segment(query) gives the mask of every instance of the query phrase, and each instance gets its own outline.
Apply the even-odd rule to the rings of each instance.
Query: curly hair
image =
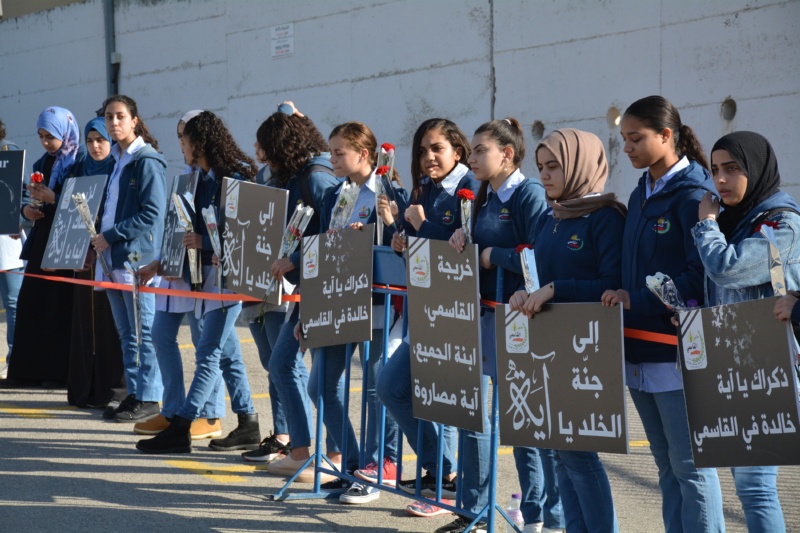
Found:
[[[291,177],[296,174],[309,162],[311,158],[329,150],[327,143],[311,119],[297,115],[288,115],[279,111],[269,116],[261,125],[258,130],[256,136],[258,144],[263,151],[275,181],[278,187],[285,187]]]
[[[210,111],[204,111],[186,123],[183,134],[192,147],[192,155],[195,162],[203,155],[210,167],[217,174],[218,178],[229,177],[236,173],[253,182],[257,168],[256,163],[240,149],[222,120]]]
[[[134,133],[138,136],[141,136],[145,142],[149,144],[156,150],[158,150],[158,141],[149,131],[144,121],[139,114],[137,105],[135,100],[125,95],[113,95],[105,100],[101,108],[104,113],[109,104],[116,102],[121,103],[126,106],[132,119],[137,118],[139,119],[134,129]]]

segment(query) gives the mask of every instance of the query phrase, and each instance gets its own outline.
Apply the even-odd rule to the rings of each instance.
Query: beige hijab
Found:
[[[557,200],[547,199],[548,204],[552,207],[554,217],[558,219],[578,218],[606,206],[612,206],[625,217],[627,211],[626,207],[616,199],[616,195],[612,193],[602,194],[608,174],[608,167],[602,141],[594,134],[570,128],[565,128],[553,131],[543,139],[536,148],[545,147],[551,151],[564,171],[565,187],[561,197]]]

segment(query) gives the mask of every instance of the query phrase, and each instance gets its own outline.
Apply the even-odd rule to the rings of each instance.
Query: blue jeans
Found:
[[[285,312],[273,311],[260,316],[248,325],[259,353],[261,365],[267,373],[268,389],[270,399],[274,434],[289,434],[289,427],[285,410],[282,405],[278,391],[273,380],[273,376],[268,372],[270,358],[276,345],[281,328],[285,318]]]
[[[172,418],[178,411],[185,401],[185,391],[183,367],[177,336],[184,317],[188,316],[193,345],[197,346],[200,340],[202,332],[202,319],[196,319],[194,313],[177,313],[162,311],[156,311],[152,334],[162,378],[164,388],[161,413],[167,418]],[[200,412],[199,417],[207,419],[221,418],[225,416],[225,398],[221,375],[217,381],[216,390]]]
[[[464,437],[462,451],[463,456],[462,465],[462,508],[472,512],[480,512],[488,503],[488,486],[490,479],[490,468],[492,460],[491,454],[490,414],[488,398],[489,382],[489,375],[483,375],[481,384],[485,432],[476,432],[462,429]]]
[[[642,421],[659,474],[659,484],[662,494],[662,514],[666,533],[697,532],[721,532],[725,530],[720,487],[716,468],[697,469],[694,465],[683,390],[655,393],[650,393],[630,388],[630,393]]]
[[[311,445],[312,419],[312,410],[308,390],[309,377],[307,368],[303,360],[303,352],[300,352],[298,341],[294,337],[294,328],[298,321],[298,311],[296,307],[288,320],[282,325],[268,363],[268,371],[276,388],[288,422],[290,440],[293,448],[306,447]]]
[[[403,342],[378,372],[376,387],[376,394],[406,436],[411,447],[417,455],[422,467],[435,476],[439,470],[437,462],[438,424],[414,418],[412,412],[412,391],[410,369],[410,346]],[[455,454],[457,447],[455,430],[451,427],[445,427],[444,451],[442,461],[442,476],[448,476],[454,472]],[[416,449],[420,428],[422,432],[422,450]]]
[[[561,529],[565,528],[564,514],[559,486],[556,477],[556,462],[554,450],[529,447],[514,447],[513,452],[521,490],[521,510],[526,524],[531,524],[543,522],[544,527],[555,529]]]
[[[737,467],[731,468],[735,483],[736,491],[742,505],[749,533],[786,533],[785,522],[777,492],[777,484],[778,466],[773,466],[760,467]]]
[[[320,392],[318,386],[320,367],[318,361],[321,356],[325,358],[324,387],[322,397],[324,407],[323,414],[323,419],[327,434],[327,452],[341,452],[344,448],[344,441],[347,443],[347,456],[343,460],[342,465],[345,470],[352,471],[359,468],[359,449],[354,430],[347,413],[344,412],[344,397],[346,388],[344,377],[344,373],[346,362],[346,345],[338,345],[324,348],[324,356],[323,349],[312,351],[312,366],[308,384],[308,393],[315,407],[319,408],[318,401]]]
[[[140,293],[139,297],[142,337],[142,344],[137,347],[132,293],[128,291],[106,290],[113,316],[120,338],[128,394],[134,395],[137,400],[147,402],[159,402],[162,398],[163,388],[160,372],[151,334],[155,311],[155,295],[150,293]],[[139,364],[136,363],[138,353]]]
[[[178,411],[178,416],[191,420],[197,419],[202,409],[219,388],[219,377],[221,372],[230,393],[232,410],[238,414],[251,414],[255,412],[252,402],[249,384],[235,327],[235,321],[241,311],[241,303],[229,307],[216,309],[208,312],[204,315],[202,333],[196,351],[196,370],[184,404]]]
[[[373,340],[369,345],[369,357],[366,371],[367,383],[364,396],[367,402],[367,429],[365,457],[366,463],[377,463],[381,439],[380,431],[380,409],[382,405],[376,391],[378,375],[383,364],[381,359],[383,351],[383,330],[373,330]],[[397,463],[398,459],[398,425],[387,409],[386,413],[383,440],[384,459]],[[362,370],[364,365],[362,356]]]
[[[21,267],[19,268],[10,270],[6,273],[0,274],[0,298],[6,311],[8,355],[6,357],[6,365],[10,360],[10,355],[12,348],[15,328],[17,300],[24,276],[19,275],[25,270]]]
[[[611,488],[606,471],[596,452],[559,450],[556,456],[556,472],[558,479],[558,485],[564,512],[566,529],[572,533],[617,533],[619,529],[613,502]]]

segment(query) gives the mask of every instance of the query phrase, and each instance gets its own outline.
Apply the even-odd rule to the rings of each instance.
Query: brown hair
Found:
[[[225,177],[231,177],[235,172],[252,182],[256,172],[256,163],[240,149],[222,120],[210,111],[204,111],[186,123],[183,134],[191,144],[193,151],[192,155],[195,162],[202,154],[206,159],[210,167],[216,173],[218,181]]]
[[[483,124],[476,129],[475,134],[487,133],[498,145],[502,149],[510,146],[514,151],[514,157],[512,163],[515,168],[519,168],[525,156],[525,147],[524,134],[521,125],[517,119],[513,117],[508,117],[504,119],[498,119],[487,122]],[[477,218],[477,212],[485,202],[488,192],[488,180],[481,183],[475,202],[475,214]]]
[[[312,121],[308,117],[296,115],[288,115],[281,111],[277,111],[268,117],[261,125],[256,134],[257,142],[265,154],[265,158],[270,166],[273,178],[279,187],[285,187],[291,177],[301,170],[313,157],[329,150],[328,144]]]
[[[441,118],[433,118],[425,121],[418,127],[414,135],[412,145],[411,175],[412,179],[412,201],[417,201],[422,192],[422,186],[420,182],[423,176],[420,166],[420,150],[422,139],[427,132],[433,130],[438,129],[456,151],[460,151],[460,157],[459,162],[469,167],[468,160],[470,153],[470,145],[468,140],[462,130],[453,122],[447,119]]]
[[[374,167],[377,163],[377,140],[371,129],[365,124],[358,122],[348,122],[335,127],[329,136],[329,140],[336,136],[342,137],[352,148],[358,151],[366,149],[369,154],[370,160],[370,165]],[[394,170],[391,179],[401,186],[400,177],[395,168]]]
[[[131,98],[125,95],[113,95],[105,100],[102,106],[103,114],[110,103],[118,102],[124,104],[132,118],[139,118],[134,129],[134,134],[142,137],[145,142],[150,144],[155,150],[158,150],[158,141],[149,131],[144,121],[139,114],[136,102]]]
[[[653,95],[638,100],[630,105],[624,112],[624,116],[632,116],[641,121],[647,128],[660,132],[667,128],[671,130],[676,154],[685,156],[689,159],[697,162],[707,169],[711,168],[706,159],[701,145],[693,131],[689,126],[682,124],[680,114],[673,104],[665,98],[659,95]]]

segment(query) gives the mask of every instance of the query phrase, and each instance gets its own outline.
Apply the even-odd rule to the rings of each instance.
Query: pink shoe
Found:
[[[448,510],[424,501],[418,500],[407,506],[406,509],[407,513],[413,516],[422,517],[432,517],[447,514],[452,514],[452,512]],[[442,502],[449,505],[454,505],[454,501],[452,500],[443,499]]]
[[[396,464],[389,459],[385,458],[383,463],[382,484],[388,486],[394,487],[396,484]],[[371,463],[363,469],[359,469],[354,472],[354,476],[365,481],[377,484],[378,482],[378,468],[376,463]]]

